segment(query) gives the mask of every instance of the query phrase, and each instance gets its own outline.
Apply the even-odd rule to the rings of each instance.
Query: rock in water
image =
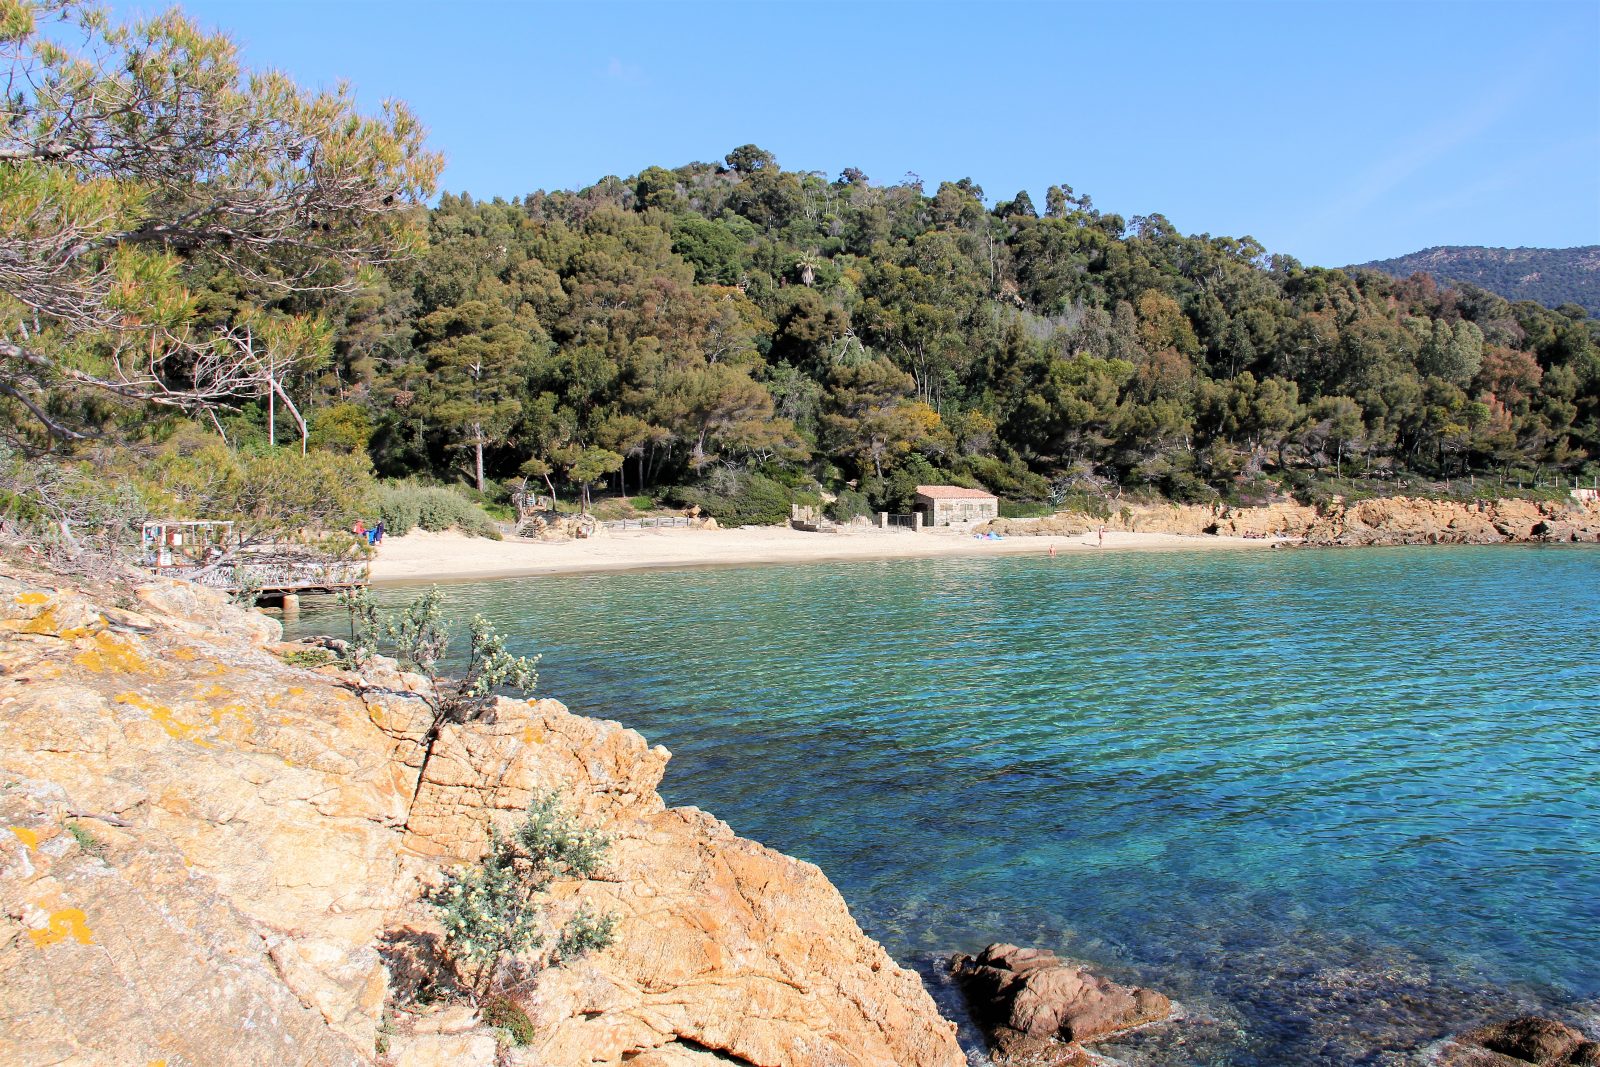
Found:
[[[952,959],[951,972],[963,989],[976,1021],[988,1034],[1001,1064],[1071,1067],[1089,1062],[1080,1043],[1097,1041],[1139,1025],[1167,1018],[1172,1005],[1166,996],[1146,988],[1122,986],[1044,950],[992,943],[975,958],[958,954]]]
[[[1459,1042],[1508,1057],[1514,1062],[1532,1063],[1544,1067],[1587,1067],[1600,1064],[1600,1042],[1587,1040],[1582,1033],[1558,1021],[1536,1016],[1525,1016],[1474,1030],[1462,1036]]]

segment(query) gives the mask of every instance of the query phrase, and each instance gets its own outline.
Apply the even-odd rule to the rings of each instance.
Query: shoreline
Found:
[[[1014,536],[995,541],[981,540],[961,531],[931,530],[917,533],[871,529],[838,534],[805,532],[782,527],[749,527],[711,530],[675,529],[614,533],[594,539],[556,543],[516,540],[495,541],[449,532],[414,531],[402,537],[386,538],[371,560],[370,581],[373,586],[485,580],[536,576],[824,562],[865,562],[901,559],[978,558],[1006,555],[1049,555],[1052,546],[1058,554],[1109,551],[1219,551],[1268,549],[1287,540],[1106,530],[1104,547],[1097,545],[1095,534]]]

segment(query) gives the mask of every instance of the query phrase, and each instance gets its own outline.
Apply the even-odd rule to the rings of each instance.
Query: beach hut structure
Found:
[[[956,523],[975,523],[998,518],[998,498],[985,490],[943,485],[918,485],[915,492],[915,508],[923,517],[923,526],[946,526]]]

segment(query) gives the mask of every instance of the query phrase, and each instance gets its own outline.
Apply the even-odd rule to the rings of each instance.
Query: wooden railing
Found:
[[[598,524],[602,529],[620,531],[634,529],[681,528],[690,527],[693,520],[686,516],[656,516],[654,517],[630,518],[603,521]]]

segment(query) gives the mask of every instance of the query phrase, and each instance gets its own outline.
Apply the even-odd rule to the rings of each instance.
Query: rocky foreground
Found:
[[[860,931],[838,893],[817,868],[743,839],[701,810],[667,808],[656,791],[670,754],[617,724],[575,716],[555,701],[499,701],[486,722],[447,728],[420,783],[424,680],[382,664],[368,673],[288,667],[278,624],[192,587],[160,582],[84,591],[13,567],[0,575],[0,982],[0,1062],[27,1066],[59,1063],[585,1065],[684,1067],[701,1064],[951,1067],[966,1061],[921,983]],[[620,918],[614,946],[548,972],[515,999],[534,1024],[532,1044],[512,1047],[463,1003],[424,997],[439,933],[420,897],[446,865],[480,856],[490,819],[514,819],[536,790],[560,790],[567,805],[613,840],[600,880],[556,887]]]
[[[1443,544],[1566,543],[1600,543],[1600,502],[1511,500],[1460,501],[1402,497],[1386,497],[1320,506],[1280,503],[1254,507],[1187,505],[1128,505],[1105,520],[1069,512],[1043,519],[998,519],[982,527],[1007,535],[1079,534],[1102,527],[1108,530],[1254,538],[1284,538],[1307,545],[1337,547]]]

